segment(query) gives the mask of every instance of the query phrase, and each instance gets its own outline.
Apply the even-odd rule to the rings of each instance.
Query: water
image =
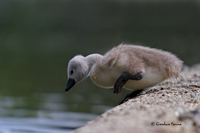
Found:
[[[58,119],[48,118],[26,118],[10,118],[6,117],[8,118],[0,118],[0,128],[2,133],[29,133],[33,132],[50,133],[70,133],[74,132],[74,129],[83,125],[86,121],[87,120],[81,121],[80,119],[78,120],[70,119],[70,120],[67,118]],[[71,115],[75,115],[77,114],[73,114]],[[68,113],[64,114],[67,115],[67,114]]]
[[[0,102],[0,132],[3,133],[30,133],[34,132],[49,133],[71,133],[77,128],[83,125],[88,121],[95,118],[97,115],[89,113],[73,112],[66,111],[65,113],[63,110],[65,105],[62,101],[62,95],[58,94],[54,94],[50,93],[52,94],[46,94],[40,95],[42,96],[37,95],[38,99],[42,98],[43,97],[49,97],[44,99],[47,99],[45,100],[37,100],[41,102],[38,103],[38,108],[30,108],[26,107],[26,102],[24,98],[20,97],[0,96],[1,101]],[[54,97],[56,100],[51,101],[50,97]]]
[[[41,1],[37,0],[21,1],[12,0],[8,1],[0,1],[0,101],[0,133],[51,132],[73,132],[75,128],[79,127],[96,116],[117,105],[120,101],[129,91],[124,90],[119,94],[113,94],[111,89],[103,89],[93,84],[89,78],[78,84],[74,87],[65,95],[64,91],[67,81],[66,70],[67,64],[70,58],[77,54],[87,55],[93,53],[99,53],[103,54],[109,49],[123,42],[155,47],[175,53],[179,57],[189,66],[199,62],[200,52],[199,53],[200,45],[200,5],[197,1],[183,2],[154,2],[104,1],[83,1],[45,0]]]

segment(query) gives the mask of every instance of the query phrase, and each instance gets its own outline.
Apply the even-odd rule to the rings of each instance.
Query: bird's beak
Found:
[[[75,84],[75,80],[70,78],[69,79],[67,85],[65,89],[65,92],[69,91]]]

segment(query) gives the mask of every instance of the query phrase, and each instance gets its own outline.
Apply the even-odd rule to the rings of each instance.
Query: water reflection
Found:
[[[51,113],[43,111],[40,111],[36,113],[39,113],[40,117],[36,118],[37,117],[28,117],[24,118],[18,117],[14,117],[10,118],[6,117],[0,117],[0,132],[5,133],[23,133],[36,132],[59,133],[71,133],[75,130],[74,129],[83,125],[89,120],[90,120],[96,116],[94,115],[89,114],[73,113],[67,113],[57,112]],[[18,110],[12,110],[15,111],[20,111]],[[47,119],[46,115],[47,116],[49,117]],[[42,117],[43,116],[44,116],[46,117]]]
[[[96,117],[96,115],[94,114],[81,113],[69,112],[63,112],[64,108],[64,104],[59,94],[42,94],[41,97],[37,96],[39,100],[39,98],[45,99],[43,102],[41,99],[37,109],[33,109],[25,108],[26,103],[24,102],[26,99],[18,97],[0,96],[0,132],[5,133],[23,133],[36,132],[61,133],[65,132],[70,133],[74,131],[74,129],[83,125],[88,121]]]

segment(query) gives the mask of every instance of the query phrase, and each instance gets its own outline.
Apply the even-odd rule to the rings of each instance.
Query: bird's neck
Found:
[[[99,54],[91,54],[87,56],[86,57],[86,61],[90,69],[91,69],[94,64],[99,61],[103,58],[103,56]]]

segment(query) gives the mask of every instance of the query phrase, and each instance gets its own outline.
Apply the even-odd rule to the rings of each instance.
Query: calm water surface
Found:
[[[34,132],[49,133],[71,133],[78,127],[79,127],[83,125],[88,121],[96,117],[96,115],[95,114],[89,113],[75,112],[63,111],[65,107],[65,103],[63,103],[63,95],[50,93],[51,94],[46,94],[38,95],[36,96],[38,101],[37,100],[38,107],[32,108],[27,107],[25,99],[22,97],[0,96],[0,133],[30,133]]]
[[[64,90],[67,82],[66,69],[68,61],[76,54],[87,55],[93,53],[98,53],[103,54],[109,49],[117,45],[122,42],[154,47],[173,52],[184,61],[186,65],[192,65],[200,62],[200,24],[200,3],[195,1],[185,2],[131,2],[126,1],[122,2],[118,1],[86,1],[42,0],[44,1],[35,0],[23,1],[11,0],[9,1],[0,1],[0,85],[0,133],[30,133],[34,132],[47,133],[51,133],[73,132],[74,129],[84,124],[98,115],[117,105],[120,101],[129,91],[124,90],[119,94],[113,94],[111,89],[102,89],[93,84],[89,78],[78,84],[65,94]]]

